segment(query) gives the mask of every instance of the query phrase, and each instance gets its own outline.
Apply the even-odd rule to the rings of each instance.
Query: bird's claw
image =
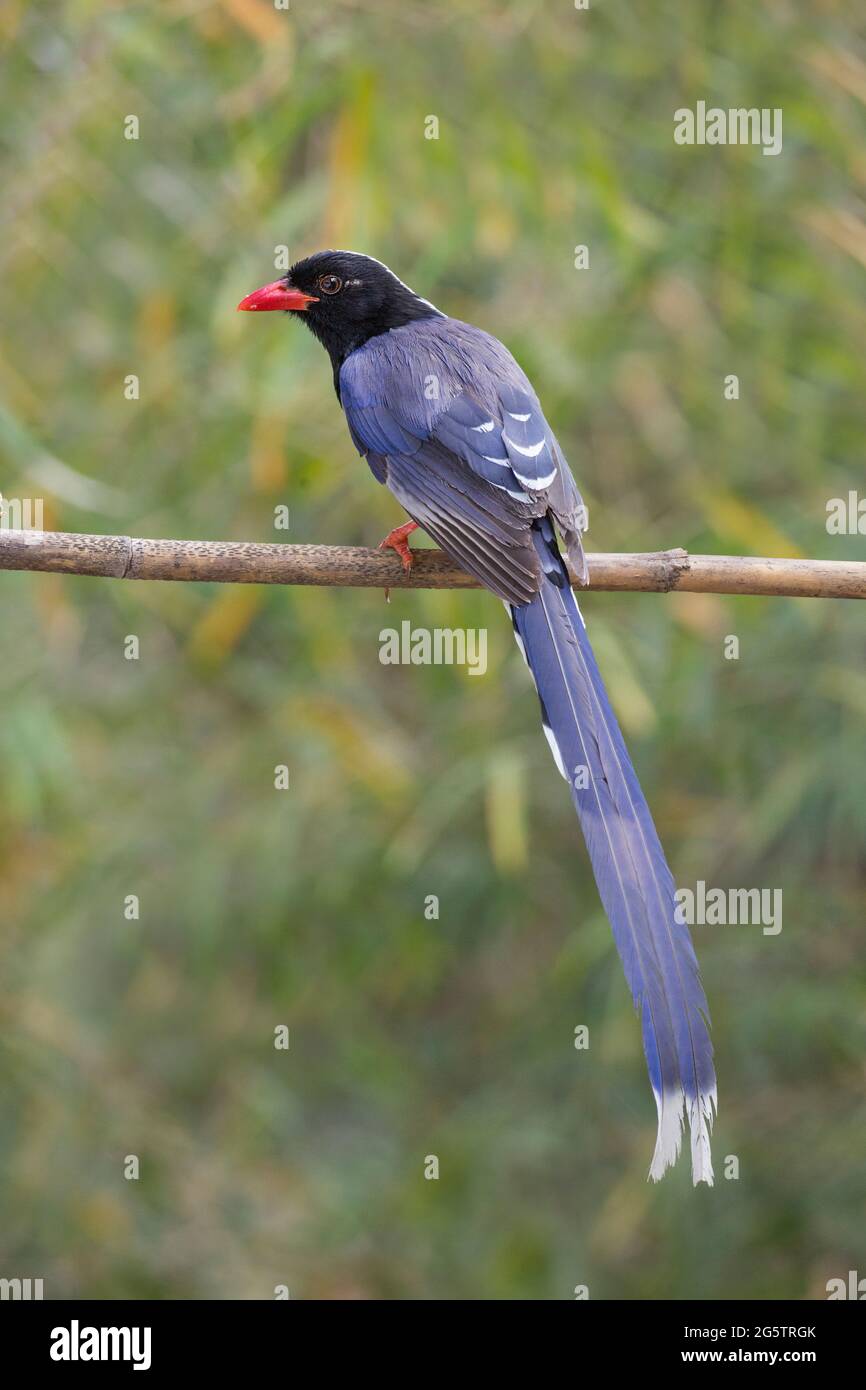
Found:
[[[407,574],[411,571],[414,557],[406,538],[417,528],[417,523],[410,521],[392,530],[380,543],[379,550],[390,549],[394,550],[400,557],[404,570]],[[386,587],[385,592],[386,601],[390,603],[390,589]]]
[[[400,556],[404,570],[408,573],[411,569],[413,562],[413,555],[407,540],[408,535],[417,528],[417,523],[410,521],[392,530],[379,544],[379,549],[392,549]]]

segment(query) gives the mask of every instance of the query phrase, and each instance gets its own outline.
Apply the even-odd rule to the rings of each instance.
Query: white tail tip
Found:
[[[648,1178],[658,1182],[669,1167],[673,1166],[679,1156],[686,1116],[690,1127],[693,1185],[703,1182],[712,1187],[714,1178],[712,1162],[710,1137],[717,1106],[717,1094],[715,1089],[687,1102],[682,1089],[655,1093],[658,1115],[657,1140]]]

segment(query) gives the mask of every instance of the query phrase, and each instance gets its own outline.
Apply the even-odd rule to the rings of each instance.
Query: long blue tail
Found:
[[[716,1084],[708,1026],[708,1009],[688,928],[676,915],[675,885],[606,692],[548,519],[535,523],[534,541],[545,573],[538,595],[526,606],[510,606],[514,629],[540,696],[544,729],[560,771],[569,783],[601,896],[636,1008],[641,1015],[644,1050],[658,1110],[658,1136],[649,1176],[657,1181],[679,1155],[685,1116],[690,1125],[693,1181],[713,1184],[710,1135],[716,1104]]]

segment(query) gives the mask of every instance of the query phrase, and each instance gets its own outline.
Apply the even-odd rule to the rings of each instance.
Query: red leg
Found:
[[[408,573],[411,569],[413,562],[413,555],[406,538],[419,526],[417,522],[411,521],[392,530],[379,545],[380,549],[391,548],[400,556],[404,570]]]

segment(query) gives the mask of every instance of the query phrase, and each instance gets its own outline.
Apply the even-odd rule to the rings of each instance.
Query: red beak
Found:
[[[305,310],[310,303],[318,302],[317,297],[309,295],[289,285],[283,279],[268,284],[245,296],[237,306],[238,310],[248,311]]]

